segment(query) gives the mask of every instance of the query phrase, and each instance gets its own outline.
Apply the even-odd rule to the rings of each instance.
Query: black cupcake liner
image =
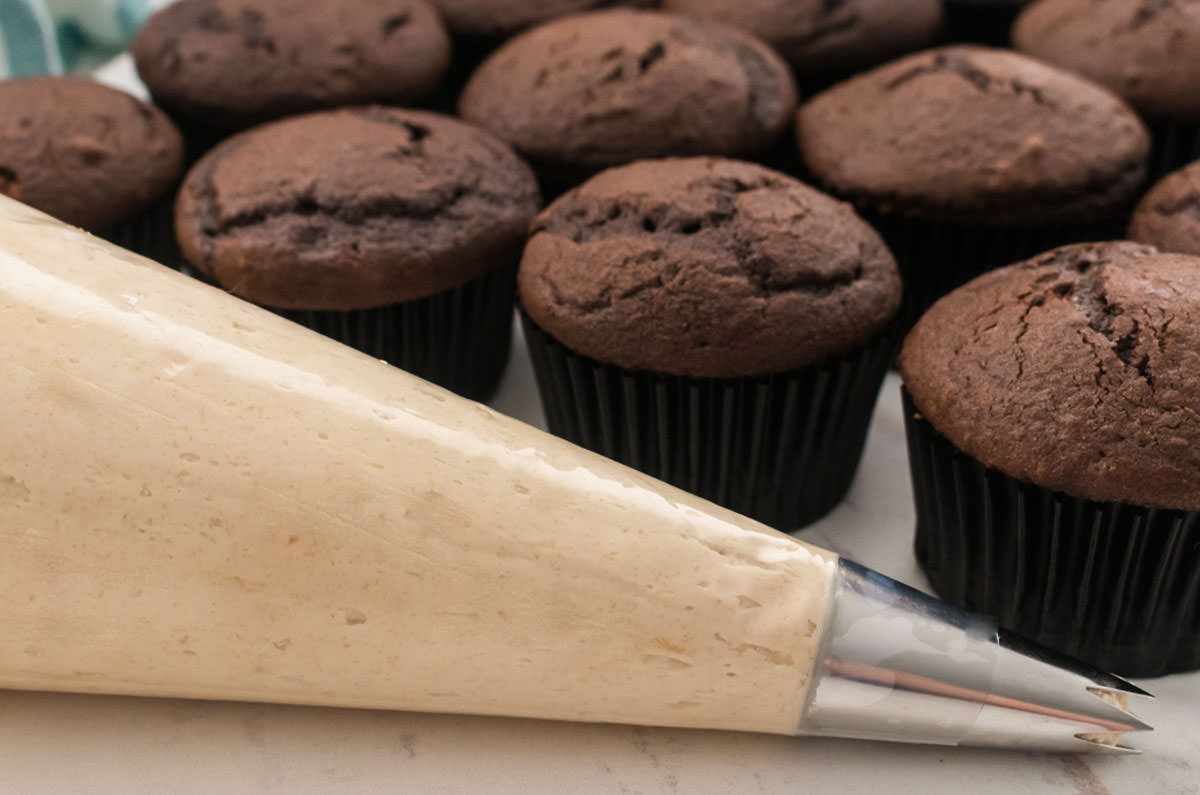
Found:
[[[749,160],[793,177],[804,182],[815,184],[809,172],[798,147],[794,123],[789,123],[783,134],[765,149],[742,156],[742,159]],[[818,91],[805,91],[801,89],[801,102]]]
[[[962,452],[920,416],[910,396],[904,392],[904,409],[917,519],[915,549],[917,558],[938,595],[965,609],[994,616],[1001,626],[1102,669],[1133,677],[1147,677],[1200,668],[1200,513],[1160,510],[1119,503],[1101,503],[1075,498],[1018,480],[986,466]]]
[[[1149,177],[1151,184],[1169,173],[1182,168],[1200,159],[1200,124],[1168,121],[1148,121],[1152,139],[1152,148],[1149,169]]]
[[[176,270],[182,269],[183,257],[176,240],[174,228],[174,192],[152,205],[140,215],[130,220],[113,226],[99,232],[98,236],[114,244],[139,254]]]
[[[201,121],[188,114],[152,99],[160,110],[166,113],[183,138],[185,164],[189,167],[226,139],[236,134],[239,130],[216,127]]]
[[[859,73],[872,68],[878,64],[866,64],[839,71],[815,72],[793,70],[799,98],[799,104],[803,104],[808,100]],[[794,144],[794,136],[792,138]]]
[[[569,191],[579,186],[605,169],[598,167],[585,167],[527,157],[527,162],[534,171],[544,203],[548,205]]]
[[[1115,218],[1093,223],[1007,228],[924,220],[864,210],[863,216],[882,236],[895,257],[905,289],[898,322],[902,333],[908,330],[937,299],[987,271],[1021,261],[1062,245],[1125,238],[1122,222]]]
[[[427,98],[416,105],[453,116],[457,115],[459,98],[467,83],[476,70],[506,39],[500,38],[455,36],[452,43],[452,58],[446,73],[436,90]]]
[[[491,269],[461,286],[424,298],[371,309],[346,311],[275,310],[284,317],[471,399],[485,401],[493,395],[506,368],[510,353],[516,271],[515,263]]]
[[[1017,16],[1022,9],[1021,5],[998,2],[960,2],[949,0],[946,4],[943,40],[948,43],[975,43],[998,47],[1008,47],[1011,39],[1011,30]]]
[[[819,365],[771,376],[722,379],[705,379],[663,375],[620,368],[571,351],[548,334],[522,311],[521,317],[549,429],[554,434],[776,528],[792,531],[820,519],[842,500],[856,473],[880,387],[890,363],[894,342],[885,334],[853,353]]]

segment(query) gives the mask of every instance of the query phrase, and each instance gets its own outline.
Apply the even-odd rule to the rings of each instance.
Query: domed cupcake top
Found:
[[[1103,84],[1152,117],[1200,122],[1200,94],[1195,83],[1200,72],[1200,0],[1147,0],[1139,3],[1128,0],[1040,0],[1023,11],[1012,30],[1015,47],[1046,61],[1071,70]]]
[[[553,203],[537,220],[520,266],[519,288],[524,307],[535,322],[570,349],[630,369],[691,376],[720,378],[785,372],[851,351],[879,333],[899,306],[900,284],[895,263],[878,235],[847,206],[782,174],[751,164],[710,157],[639,162],[603,172]]]
[[[66,222],[96,232],[137,215],[172,189],[183,170],[183,141],[178,131],[162,112],[125,93],[82,78],[39,76],[0,81],[0,193],[35,207]]]
[[[420,111],[367,107],[323,112],[274,122],[230,138],[200,160],[188,175],[176,205],[176,226],[181,246],[190,263],[238,295],[274,307],[304,309],[361,309],[423,297],[461,284],[492,267],[514,261],[540,201],[533,172],[508,147],[481,130],[451,118]]]
[[[918,409],[932,425],[968,455],[1015,478],[1080,498],[1183,510],[1200,510],[1200,258],[1162,253],[1143,245],[1122,242],[1073,245],[982,276],[940,300],[920,321],[906,340],[900,360],[901,375]]]
[[[515,37],[483,63],[469,81],[460,100],[461,116],[486,128],[534,160],[597,169],[646,157],[697,154],[732,154],[765,148],[780,136],[788,125],[797,98],[788,66],[770,47],[742,31],[711,23],[651,11],[615,10],[565,17]]]
[[[430,0],[442,16],[450,30],[457,34],[474,37],[498,37],[510,35],[531,26],[546,22],[557,17],[616,4],[611,0]],[[649,5],[655,0],[632,0],[622,5]]]
[[[798,114],[797,139],[806,164],[820,181],[835,192],[880,209],[972,223],[1011,225],[1089,220],[1117,209],[1130,199],[1144,178],[1150,135],[1133,111],[1114,94],[1081,78],[1016,53],[973,46],[940,48],[908,56],[841,83],[804,104]]]
[[[943,19],[942,0],[780,0],[663,0],[663,9],[742,27],[772,45],[800,72],[808,74],[834,73],[875,64],[933,43],[939,33]]]
[[[1144,196],[1133,214],[1128,234],[1131,239],[1157,247],[1161,250],[1200,256],[1200,160],[1163,178]]]
[[[178,0],[149,17],[131,46],[139,74],[159,105],[217,128],[236,129],[291,114],[334,106],[372,102],[403,104],[421,98],[437,87],[450,62],[449,38],[439,16],[426,0],[338,0],[334,2],[310,2],[306,0]]]

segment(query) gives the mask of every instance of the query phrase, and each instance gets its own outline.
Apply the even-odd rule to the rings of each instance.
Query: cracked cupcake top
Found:
[[[277,121],[230,138],[202,158],[187,176],[176,205],[176,230],[183,252],[191,264],[243,298],[277,308],[346,310],[366,308],[419,298],[460,285],[488,269],[515,261],[540,200],[533,172],[508,147],[485,132],[451,118],[426,112],[364,106]]]
[[[1015,478],[1079,498],[1182,510],[1200,510],[1200,258],[1161,253],[1147,246],[1125,242],[1071,245],[987,274],[939,300],[910,333],[900,358],[901,375],[918,409],[934,427],[968,455]]]
[[[1150,190],[1141,201],[1133,214],[1128,233],[1130,239],[1157,247],[1161,250],[1200,256],[1200,160],[1180,170],[1167,175]]]
[[[751,32],[771,44],[800,72],[810,74],[834,73],[869,66],[928,45],[936,39],[943,21],[943,0],[663,0],[663,9],[738,26]]]
[[[1129,106],[1104,88],[1023,55],[974,46],[939,48],[905,57],[837,85],[800,107],[797,124],[798,143],[807,166],[831,191],[883,212],[999,226],[1091,221],[1112,214],[1132,198],[1144,179],[1150,134]]]
[[[447,32],[433,7],[425,0],[177,0],[150,17],[130,46],[141,78],[159,105],[219,129],[237,129],[287,115],[328,107],[373,102],[404,104],[424,97],[437,87],[449,64],[450,46]]]
[[[1024,10],[1013,28],[1013,43],[1020,50],[1083,75],[1111,89],[1151,117],[1200,122],[1200,94],[1195,83],[1200,70],[1200,0],[1040,0]]]
[[[489,57],[470,79],[460,100],[460,115],[489,130],[535,161],[597,169],[646,157],[701,154],[734,154],[766,148],[784,133],[796,103],[795,89],[789,68],[769,46],[746,33],[726,26],[651,11],[615,10],[564,17],[517,36]]]
[[[847,206],[785,175],[752,164],[722,159],[695,158],[644,161],[603,172],[555,202],[536,220],[521,263],[519,286],[522,303],[534,321],[566,346],[591,357],[626,368],[686,376],[723,378],[785,372],[849,352],[876,337],[899,306],[900,284],[895,262],[878,235]]]
[[[183,140],[175,127],[161,111],[125,93],[86,79],[54,76],[37,76],[0,81],[0,193],[39,209],[64,221],[95,232],[136,216],[173,189],[184,169]]]

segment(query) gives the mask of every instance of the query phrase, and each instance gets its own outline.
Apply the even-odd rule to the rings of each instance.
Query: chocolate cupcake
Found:
[[[946,0],[946,18],[945,37],[948,42],[959,43],[975,43],[993,46],[1008,46],[1011,28],[1020,11],[1031,0]]]
[[[647,6],[656,4],[654,0],[629,0],[623,3],[610,0],[430,0],[440,13],[450,31],[455,35],[477,40],[502,40],[526,29],[560,17],[612,5]]]
[[[307,2],[303,0],[178,0],[149,17],[131,46],[139,75],[158,104],[180,119],[194,151],[202,151],[225,134],[270,120],[316,109],[373,102],[406,106],[432,93],[446,72],[450,55],[449,37],[436,11],[424,0],[341,0],[337,2]]]
[[[176,225],[182,250],[195,268],[239,296],[274,309],[321,332],[470,397],[483,400],[495,389],[509,354],[515,269],[526,230],[540,203],[533,173],[509,148],[486,133],[450,117],[374,106],[310,114],[258,127],[228,139],[200,160],[187,176],[176,206]]]
[[[935,43],[944,18],[942,0],[852,0],[834,3],[819,0],[663,0],[663,9],[744,28],[776,48],[794,68],[801,86],[808,91],[816,90],[852,73]]]
[[[1150,138],[1144,126],[1128,105],[1102,87],[1017,53],[971,46],[936,49],[902,58],[833,87],[800,107],[797,128],[799,149],[808,169],[829,192],[854,201],[885,238],[898,259],[906,287],[906,314],[910,323],[939,296],[985,270],[1028,257],[1059,244],[1120,237],[1136,193],[1143,183]]]
[[[521,264],[518,283],[528,342],[549,427],[556,434],[774,526],[790,530],[817,520],[840,501],[854,476],[877,394],[894,348],[885,330],[901,299],[897,267],[879,236],[845,205],[782,174],[752,164],[722,159],[689,158],[644,161],[605,171],[559,199],[536,219]]]
[[[1133,214],[1127,236],[1132,240],[1154,246],[1163,251],[1200,256],[1200,160],[1187,167],[1167,176],[1154,186],[1141,201]]]
[[[781,137],[790,123],[796,99],[794,84],[786,63],[767,45],[742,31],[713,23],[650,11],[616,10],[565,17],[518,35],[486,60],[469,81],[460,102],[460,114],[508,142],[533,162],[548,192],[557,193],[598,170],[642,158],[695,154],[729,155],[765,150]]]
[[[997,616],[1001,625],[1102,668],[1137,677],[1200,667],[1200,368],[1200,258],[1168,254],[1132,242],[1071,245],[980,277],[937,302],[908,336],[899,362],[907,393],[907,424],[917,516],[916,555],[938,593],[960,606]]]
[[[171,226],[171,199],[183,171],[183,143],[179,132],[161,111],[125,93],[90,80],[69,77],[41,76],[0,81],[0,192],[167,265],[178,262]]]
[[[610,0],[430,0],[442,16],[453,37],[453,57],[449,73],[434,101],[436,108],[452,113],[456,107],[458,98],[470,75],[480,63],[508,38],[528,28],[562,16],[614,5],[643,6],[656,4],[656,0],[632,0],[623,3]]]
[[[1149,174],[1156,179],[1200,157],[1200,93],[1197,89],[1197,77],[1200,73],[1200,4],[1193,2],[1129,2],[1125,0],[1040,0],[1023,11],[1013,30],[1014,46],[1046,61],[1078,73],[1111,89],[1139,110],[1148,121],[1155,142]]]

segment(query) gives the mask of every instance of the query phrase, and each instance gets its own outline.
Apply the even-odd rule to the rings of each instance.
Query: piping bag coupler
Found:
[[[1120,742],[1124,733],[1152,729],[1129,712],[1128,696],[1152,697],[1136,686],[997,629],[996,625],[843,558],[836,576],[830,617],[798,734],[935,744],[1007,748],[1059,752],[1138,753]]]

